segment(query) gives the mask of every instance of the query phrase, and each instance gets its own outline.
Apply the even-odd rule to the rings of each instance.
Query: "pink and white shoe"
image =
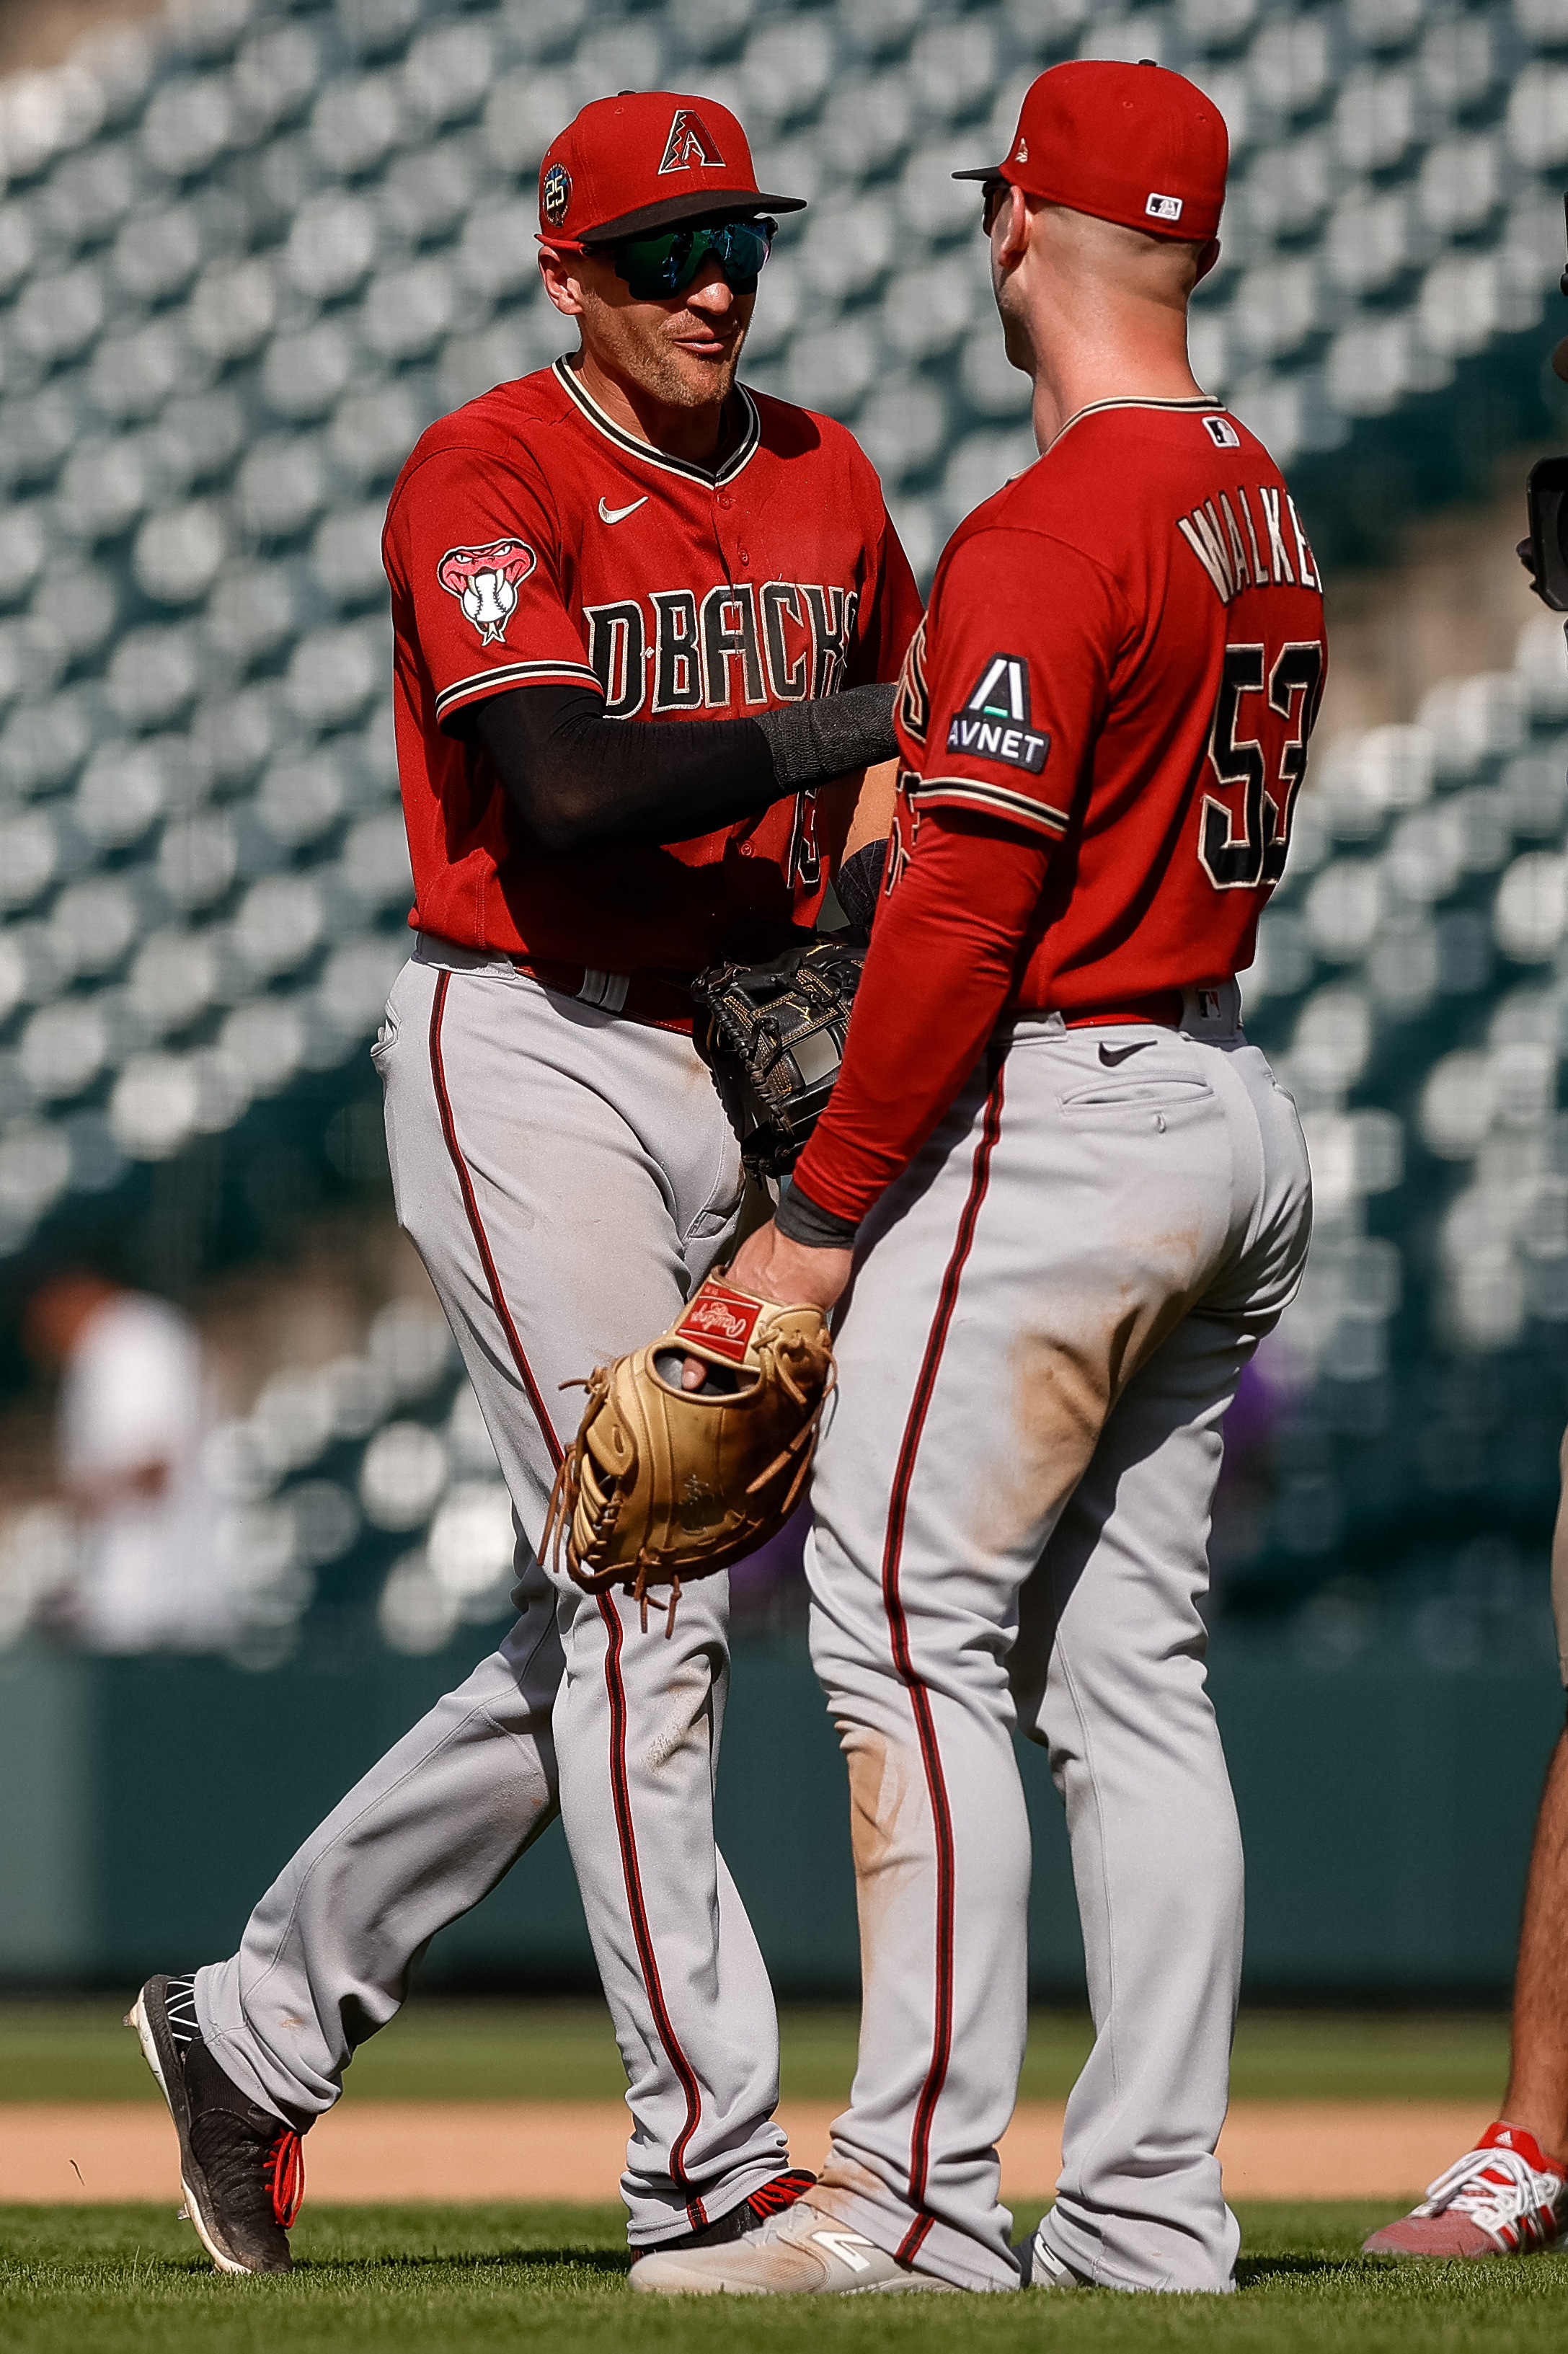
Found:
[[[1365,2253],[1433,2258],[1474,2258],[1548,2251],[1559,2246],[1568,2227],[1568,2170],[1543,2154],[1534,2137],[1520,2127],[1499,2121],[1489,2127],[1479,2143],[1429,2185],[1423,2201],[1406,2217],[1372,2234],[1362,2244]]]

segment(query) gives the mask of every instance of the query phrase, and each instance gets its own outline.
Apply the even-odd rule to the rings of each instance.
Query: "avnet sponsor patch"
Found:
[[[950,720],[947,750],[1009,765],[1037,774],[1044,769],[1050,747],[1050,734],[1033,728],[1028,666],[1022,658],[1000,652],[992,656],[968,700]]]

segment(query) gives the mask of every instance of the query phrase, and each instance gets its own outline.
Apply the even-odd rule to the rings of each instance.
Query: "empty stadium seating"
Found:
[[[449,6],[383,0],[294,6],[189,0],[155,26],[95,37],[63,68],[0,87],[0,1267],[156,1166],[310,1105],[314,1128],[371,1087],[364,1052],[403,948],[408,883],[390,733],[379,523],[390,479],[427,420],[563,345],[534,267],[534,173],[547,138],[589,96],[658,81],[715,92],[748,121],[763,180],[813,200],[779,236],[750,339],[751,380],[848,419],[882,471],[911,554],[925,573],[955,520],[1032,455],[1026,388],[991,333],[974,193],[948,174],[1001,151],[1030,75],[1066,55],[1154,57],[1194,75],[1225,111],[1235,154],[1223,255],[1194,322],[1197,371],[1266,437],[1325,512],[1369,434],[1409,435],[1476,366],[1503,367],[1538,425],[1547,305],[1564,256],[1561,175],[1568,162],[1568,8],[1557,0],[1470,7],[1408,0],[1187,0],[1124,9],[1079,0],[842,0],[834,7],[695,0],[649,9],[571,0]],[[1559,1119],[1568,670],[1556,624],[1539,623],[1511,672],[1444,686],[1414,723],[1325,749],[1248,992],[1253,1029],[1280,1057],[1312,1134],[1321,1209],[1312,1274],[1266,1360],[1277,1495],[1257,1542],[1234,1547],[1235,1596],[1311,1581],[1326,1561],[1432,1560],[1504,1492],[1536,1528],[1541,1481],[1507,1484],[1518,1431],[1568,1411],[1568,1148]],[[503,1494],[450,1355],[405,1320],[327,1375],[281,1375],[223,1446],[237,1540],[251,1549],[256,1658],[282,1644],[312,1592],[375,1590],[387,1638],[416,1644],[496,1606],[509,1537]]]

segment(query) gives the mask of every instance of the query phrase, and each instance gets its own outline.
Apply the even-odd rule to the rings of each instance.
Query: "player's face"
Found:
[[[607,256],[577,254],[560,278],[570,287],[576,302],[562,302],[546,270],[546,284],[558,307],[578,315],[584,350],[607,373],[671,408],[694,409],[723,402],[731,389],[756,300],[756,293],[737,294],[728,285],[717,260],[710,260],[681,293],[660,300],[636,300]]]

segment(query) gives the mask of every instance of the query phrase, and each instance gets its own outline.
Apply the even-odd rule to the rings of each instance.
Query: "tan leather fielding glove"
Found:
[[[671,1631],[682,1581],[707,1575],[744,1557],[779,1531],[797,1503],[810,1469],[821,1415],[833,1384],[833,1361],[826,1318],[813,1306],[778,1306],[710,1277],[670,1331],[590,1376],[582,1424],[556,1477],[543,1543],[565,1553],[571,1576],[591,1593],[620,1584],[646,1607],[649,1590],[669,1588],[667,1633]],[[683,1391],[681,1373],[688,1356],[711,1368],[701,1390]]]

